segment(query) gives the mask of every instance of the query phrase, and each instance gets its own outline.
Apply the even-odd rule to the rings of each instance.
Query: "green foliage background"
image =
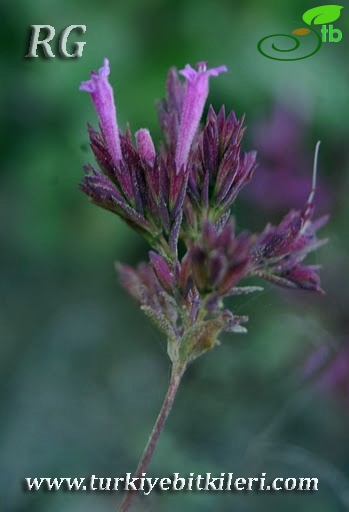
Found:
[[[153,100],[163,97],[167,68],[207,60],[212,66],[226,64],[230,72],[211,82],[210,102],[245,115],[248,127],[269,116],[275,102],[307,113],[303,145],[310,163],[317,139],[322,139],[319,171],[332,196],[331,220],[323,232],[331,241],[315,255],[315,261],[323,264],[322,280],[327,296],[319,297],[297,292],[281,292],[269,285],[261,295],[230,304],[235,312],[250,315],[249,334],[225,336],[222,345],[195,363],[187,373],[149,471],[149,476],[167,476],[173,474],[233,472],[235,476],[307,476],[320,478],[318,493],[225,493],[203,492],[154,493],[136,503],[133,510],[177,512],[293,510],[323,512],[349,510],[349,376],[346,372],[346,401],[337,389],[325,389],[317,385],[325,369],[305,382],[304,365],[309,355],[325,343],[336,355],[348,342],[348,197],[349,127],[348,66],[349,8],[345,6],[336,25],[344,33],[342,42],[325,44],[313,58],[294,62],[282,62],[266,59],[257,52],[256,45],[263,36],[302,26],[301,14],[318,3],[264,1],[162,0],[117,2],[17,0],[0,4],[1,111],[0,252],[0,396],[1,512],[105,512],[115,510],[122,493],[23,492],[23,477],[47,476],[58,477],[121,476],[134,470],[165,393],[170,371],[164,341],[118,284],[113,261],[135,264],[147,257],[147,245],[114,216],[91,205],[76,186],[82,177],[82,164],[92,160],[86,129],[87,122],[98,124],[89,96],[78,91],[79,83],[108,56],[121,128],[129,122],[133,131],[148,126],[157,142],[161,139]],[[31,24],[53,24],[57,33],[70,24],[86,24],[86,34],[77,39],[87,41],[81,59],[26,59]],[[239,226],[260,230],[272,218],[241,199],[235,208]],[[252,149],[251,132],[247,130],[244,149]]]

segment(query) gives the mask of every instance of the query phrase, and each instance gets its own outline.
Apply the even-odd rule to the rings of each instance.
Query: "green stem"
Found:
[[[134,475],[134,478],[140,478],[143,472],[145,472],[148,465],[152,457],[159,438],[171,409],[178,389],[185,370],[185,366],[178,368],[173,368],[169,385],[164,401],[156,421]],[[129,489],[123,499],[120,506],[119,512],[127,512],[136,491]]]

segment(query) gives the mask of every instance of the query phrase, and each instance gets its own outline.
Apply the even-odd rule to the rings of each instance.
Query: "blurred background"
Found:
[[[257,149],[260,161],[252,183],[241,193],[234,208],[238,227],[261,231],[268,221],[278,222],[290,207],[302,207],[310,191],[313,155],[316,141],[321,139],[317,210],[332,216],[320,235],[330,241],[309,260],[324,265],[321,274],[325,297],[280,289],[267,284],[263,293],[228,303],[235,313],[249,315],[248,334],[223,336],[222,345],[197,361],[188,370],[147,475],[164,477],[173,474],[233,472],[237,476],[318,477],[318,493],[154,492],[146,499],[137,498],[132,510],[175,512],[294,510],[324,512],[349,511],[349,371],[348,300],[349,136],[348,66],[349,8],[345,7],[335,26],[344,32],[341,42],[323,44],[317,55],[289,63],[268,59],[257,52],[257,42],[268,34],[289,32],[304,25],[300,18],[305,10],[318,5],[314,0],[289,2],[168,0],[113,2],[38,0],[4,1],[0,6],[1,111],[0,252],[0,454],[0,512],[108,512],[116,509],[122,493],[23,492],[23,477],[118,477],[135,469],[165,394],[170,371],[164,340],[119,285],[113,262],[136,264],[147,257],[147,244],[110,213],[97,208],[76,188],[83,176],[82,165],[93,160],[88,144],[87,121],[97,127],[97,119],[88,94],[77,91],[80,82],[109,57],[120,126],[149,127],[156,143],[161,140],[154,100],[164,96],[167,68],[207,60],[211,66],[226,64],[230,71],[211,82],[209,102],[246,116],[245,150]],[[81,59],[27,59],[31,24],[51,24],[58,34],[70,24],[84,24],[88,28],[84,35],[71,34],[69,41],[86,41]]]

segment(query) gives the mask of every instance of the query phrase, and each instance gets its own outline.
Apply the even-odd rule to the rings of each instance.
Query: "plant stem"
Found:
[[[141,458],[133,478],[140,478],[145,471],[152,457],[159,438],[171,409],[178,389],[185,370],[185,366],[178,368],[173,367],[168,389],[162,406]],[[123,499],[120,506],[119,512],[127,512],[136,491],[132,489],[129,489]]]

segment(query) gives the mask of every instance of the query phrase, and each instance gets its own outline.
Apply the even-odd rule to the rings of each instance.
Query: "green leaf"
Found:
[[[318,25],[330,23],[336,20],[340,17],[340,10],[344,7],[337,5],[325,5],[317,7],[308,10],[304,13],[302,17],[303,21],[309,25],[313,22],[316,25]]]

